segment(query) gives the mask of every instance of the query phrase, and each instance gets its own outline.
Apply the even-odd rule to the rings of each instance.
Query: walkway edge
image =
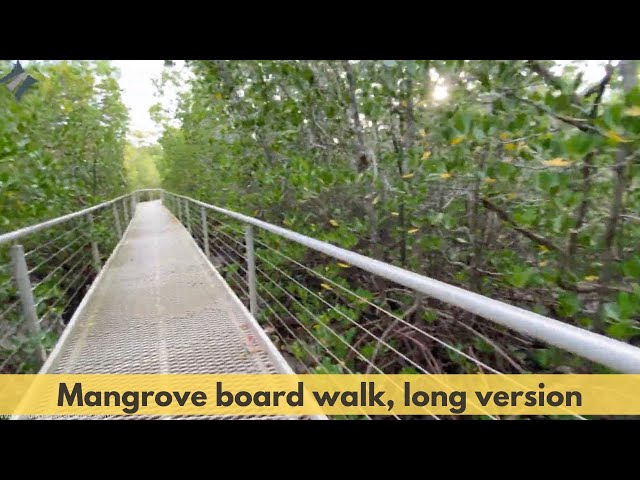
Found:
[[[73,315],[46,361],[37,374],[47,374],[62,349],[76,326],[78,319],[84,311],[94,292],[100,283],[105,273],[121,247],[129,232],[135,216],[135,211],[123,235],[91,285],[89,289],[76,309]]]
[[[194,238],[190,234],[189,238],[195,245],[196,249],[212,272],[215,277],[220,280],[230,298],[238,307],[243,314],[247,323],[255,335],[257,335],[264,346],[269,357],[278,367],[284,371],[283,374],[295,374],[295,373],[275,346],[271,340],[255,318],[242,302],[217,270],[206,255],[198,245]],[[327,416],[323,415],[310,415],[309,418],[313,420],[329,420]],[[172,212],[167,209],[170,215],[174,216]]]
[[[100,283],[107,268],[115,257],[128,234],[135,214],[135,211],[123,235],[91,285],[89,289],[76,309],[71,319],[65,328],[62,334],[59,338],[54,348],[43,365],[38,372],[38,375],[43,374],[47,374],[49,370],[55,361],[57,356],[63,348],[76,325],[80,316],[86,307],[93,293]],[[21,420],[26,417],[23,415],[12,415],[9,420]]]

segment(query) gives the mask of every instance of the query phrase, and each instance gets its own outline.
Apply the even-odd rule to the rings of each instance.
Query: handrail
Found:
[[[424,294],[460,308],[501,325],[624,373],[640,373],[640,348],[506,303],[483,296],[478,294],[371,258],[254,218],[191,198],[161,189],[140,189],[83,210],[4,234],[0,236],[0,245],[16,240],[24,236],[87,214],[113,204],[118,201],[141,192],[158,191],[192,202],[197,205],[218,212],[247,224],[260,228],[307,247]]]
[[[116,202],[132,195],[137,192],[132,192],[91,207],[43,222],[0,235],[0,245],[16,240],[22,237],[52,226],[62,223],[87,214],[111,205]]]
[[[424,294],[460,308],[484,318],[616,370],[625,373],[640,373],[640,348],[509,304],[483,296],[478,294],[365,256],[257,219],[185,196],[162,190],[167,194],[190,201],[198,205],[218,212],[247,224],[255,226],[307,247]]]

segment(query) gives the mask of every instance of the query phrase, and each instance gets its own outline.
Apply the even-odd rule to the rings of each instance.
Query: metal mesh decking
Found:
[[[212,270],[184,227],[157,201],[139,204],[129,229],[83,309],[44,367],[44,373],[147,373],[151,374],[166,373],[292,373],[273,345],[257,334],[253,321],[240,306],[229,288]]]

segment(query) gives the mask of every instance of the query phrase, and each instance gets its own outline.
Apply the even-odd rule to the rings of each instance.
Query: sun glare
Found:
[[[443,85],[436,85],[433,91],[432,95],[434,100],[436,101],[440,101],[445,100],[448,96],[449,95],[447,87]]]

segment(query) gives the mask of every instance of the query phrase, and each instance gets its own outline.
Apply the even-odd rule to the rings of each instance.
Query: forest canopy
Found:
[[[123,156],[128,117],[127,109],[122,102],[116,71],[108,61],[31,61],[26,70],[39,81],[28,90],[18,102],[7,88],[0,88],[0,190],[2,197],[0,208],[0,225],[2,231],[8,231],[92,205],[124,193],[128,188],[123,165]],[[11,71],[12,62],[0,60],[0,77]]]

